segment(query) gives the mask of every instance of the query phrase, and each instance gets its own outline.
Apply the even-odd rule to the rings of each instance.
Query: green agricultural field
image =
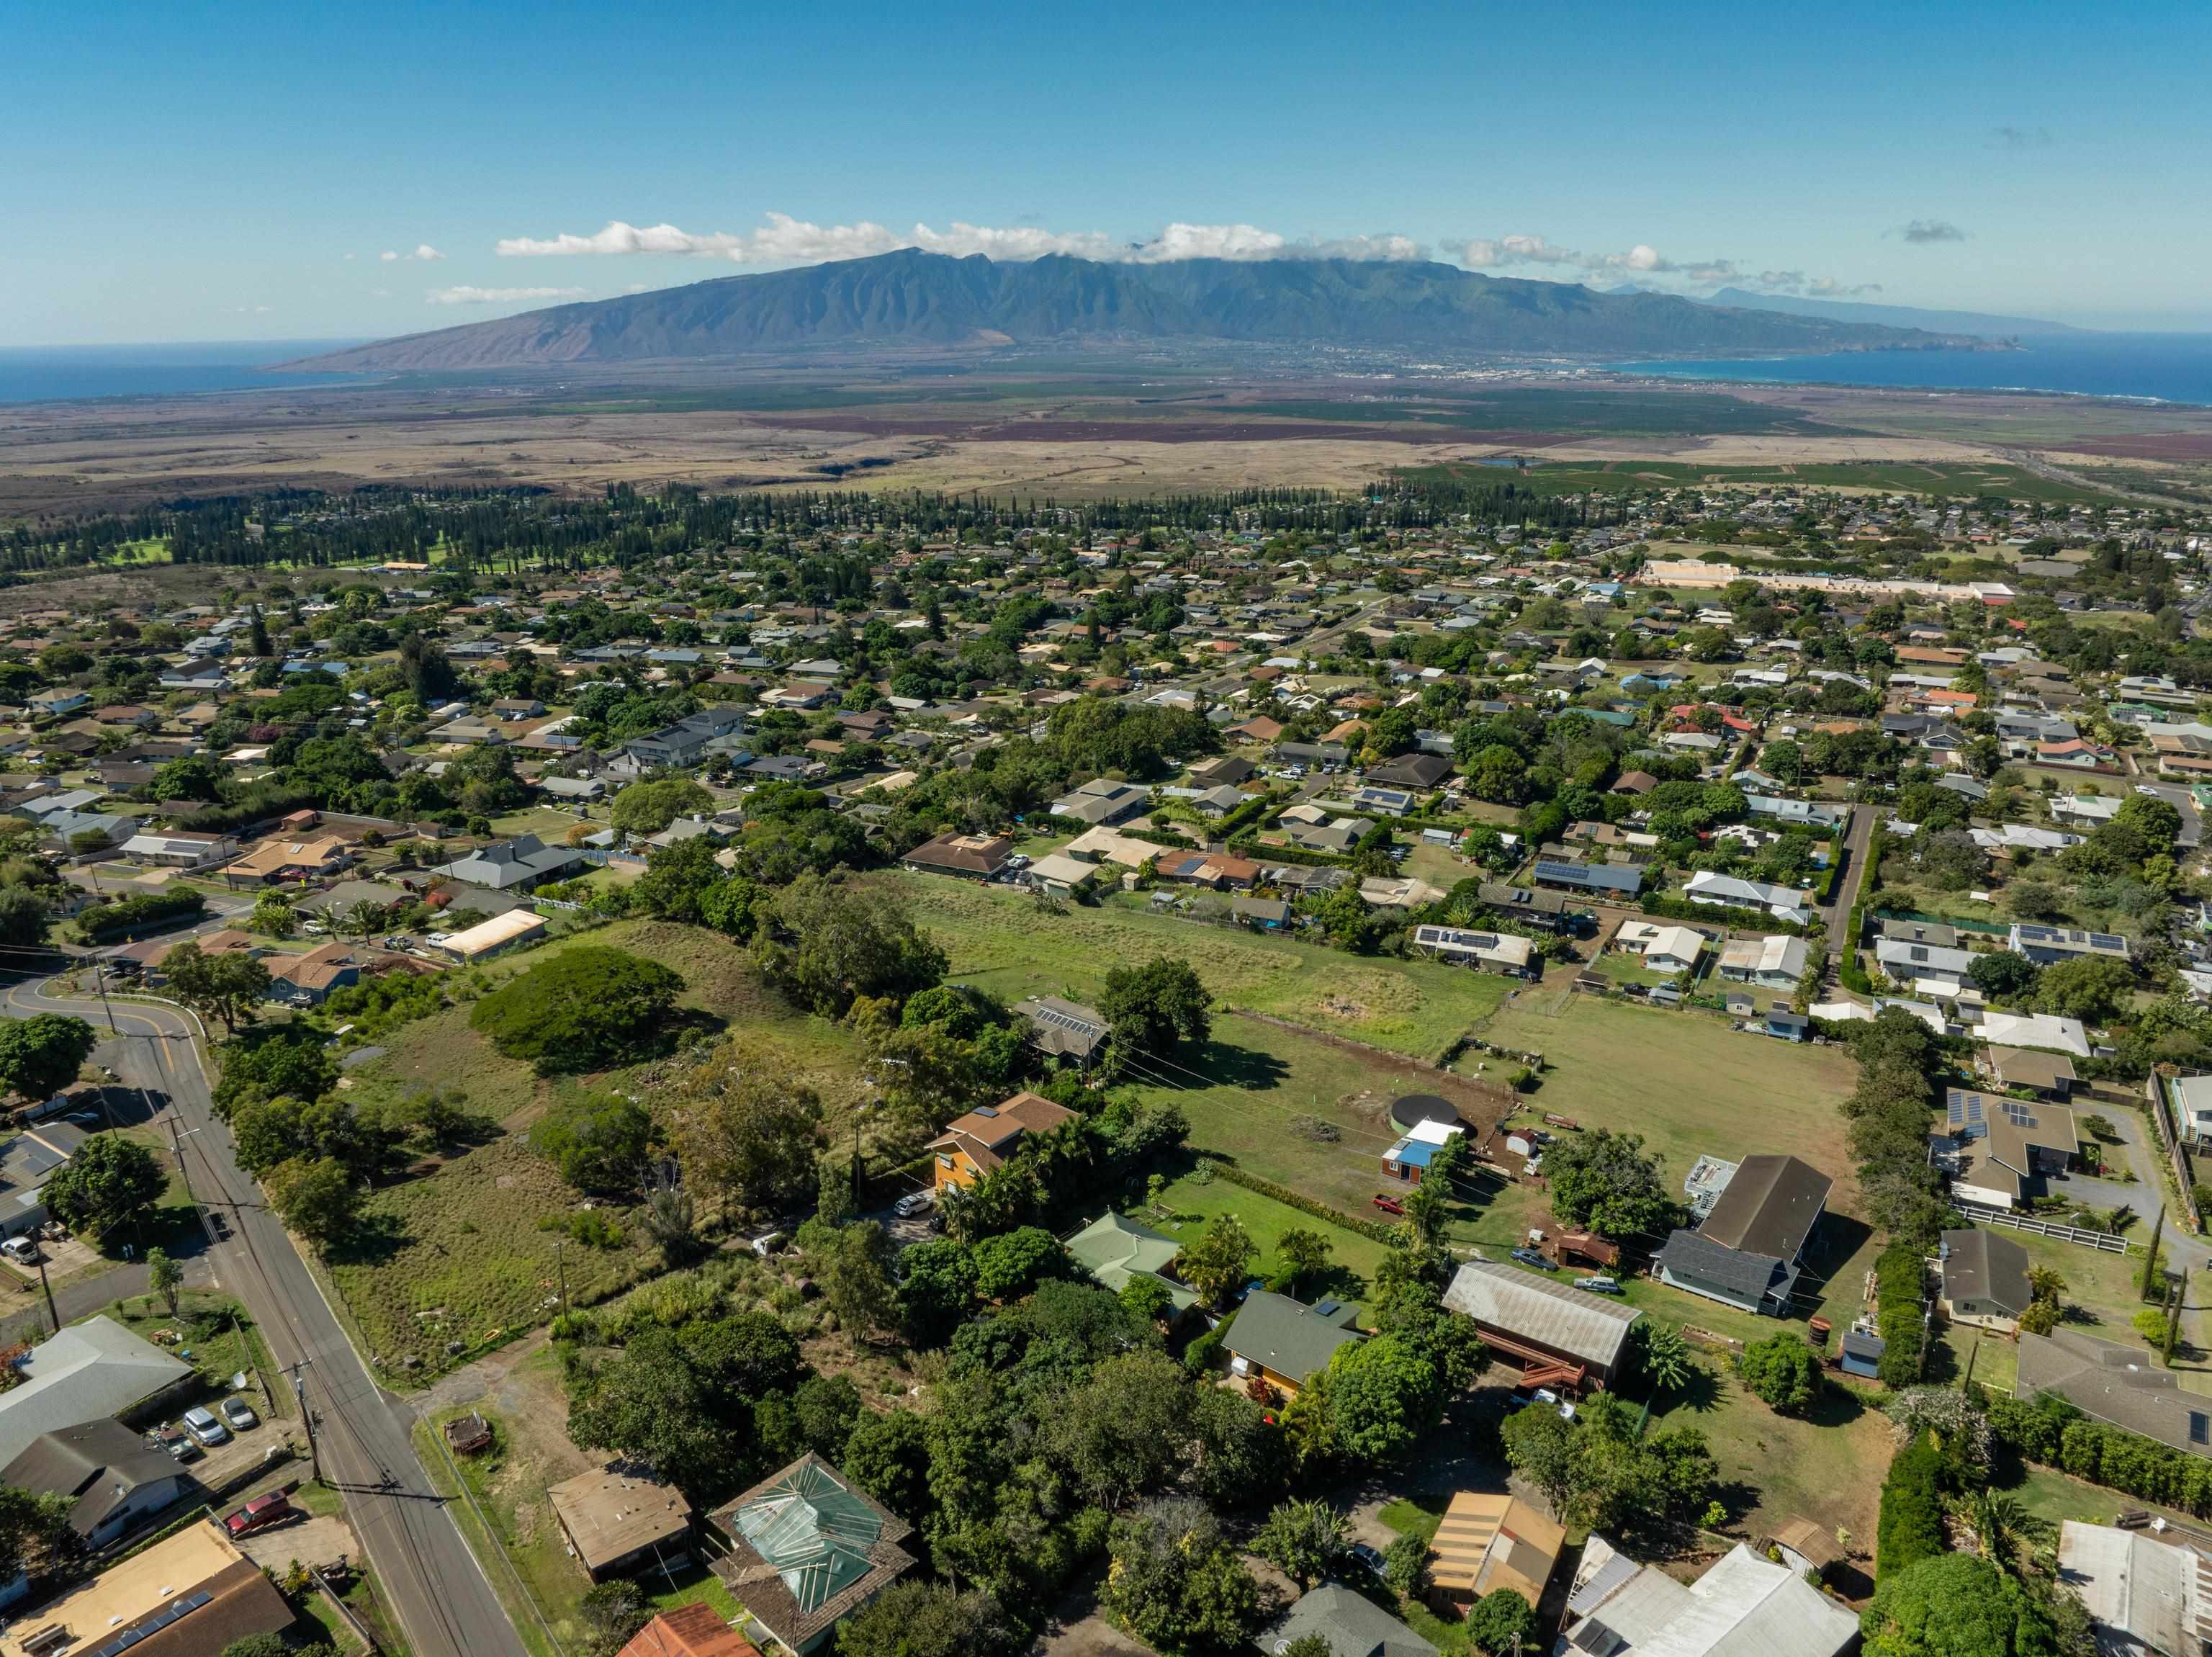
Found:
[[[919,920],[948,950],[951,978],[979,985],[1012,1002],[1036,994],[1063,994],[1082,1002],[1102,991],[1107,971],[1164,955],[1188,959],[1219,1004],[1279,1017],[1415,1057],[1433,1060],[1504,1001],[1515,984],[1505,978],[1430,963],[1354,957],[1318,946],[1148,913],[1113,899],[1103,908],[1072,907],[1057,917],[1040,912],[1029,897],[927,874],[901,875]]]

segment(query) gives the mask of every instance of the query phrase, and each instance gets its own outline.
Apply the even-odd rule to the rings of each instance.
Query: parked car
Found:
[[[1405,1211],[1402,1202],[1386,1194],[1377,1194],[1372,1199],[1373,1206],[1382,1212],[1395,1215],[1403,1215]]]
[[[303,1511],[292,1506],[284,1492],[268,1493],[252,1500],[224,1520],[225,1529],[233,1538],[243,1538],[305,1517]]]
[[[180,1420],[185,1430],[202,1445],[211,1447],[228,1441],[231,1437],[230,1432],[213,1413],[204,1408],[195,1407],[185,1411]]]
[[[203,1453],[199,1446],[186,1434],[173,1427],[163,1427],[149,1435],[150,1443],[166,1453],[179,1463],[188,1463],[200,1458]]]
[[[1562,1400],[1559,1394],[1549,1387],[1516,1388],[1511,1395],[1512,1401],[1519,1407],[1543,1404],[1554,1408],[1563,1418],[1572,1419],[1577,1412],[1574,1403]]]
[[[1533,1249],[1524,1247],[1511,1250],[1511,1258],[1521,1264],[1548,1272],[1559,1270],[1557,1264]]]
[[[926,1189],[911,1192],[899,1198],[894,1205],[894,1212],[898,1217],[906,1218],[922,1212],[933,1205],[935,1199],[933,1190]]]
[[[1385,1562],[1382,1554],[1370,1544],[1364,1543],[1354,1543],[1352,1550],[1353,1555],[1360,1563],[1379,1577],[1384,1574]]]
[[[242,1432],[257,1427],[261,1423],[258,1414],[242,1397],[234,1396],[223,1400],[219,1407],[222,1416],[232,1429]]]
[[[1601,1276],[1594,1276],[1575,1279],[1575,1287],[1588,1292],[1606,1295],[1621,1295],[1624,1291],[1621,1285],[1615,1278]]]
[[[0,1242],[0,1255],[4,1255],[9,1262],[26,1265],[36,1264],[42,1257],[35,1241],[29,1237],[9,1237],[3,1242]]]

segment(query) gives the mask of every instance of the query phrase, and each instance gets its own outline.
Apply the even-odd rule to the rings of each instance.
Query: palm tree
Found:
[[[1638,1361],[1642,1373],[1657,1392],[1674,1392],[1687,1385],[1696,1369],[1688,1344],[1677,1328],[1657,1324],[1647,1318],[1637,1323],[1640,1349]]]
[[[2056,1302],[2067,1287],[2065,1280],[2056,1270],[2047,1266],[2033,1267],[2027,1276],[2033,1300]]]

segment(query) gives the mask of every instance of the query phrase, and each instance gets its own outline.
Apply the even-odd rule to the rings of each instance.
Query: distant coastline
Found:
[[[2098,333],[2086,332],[2023,338],[2000,353],[1974,350],[1861,351],[1734,358],[1707,357],[1623,361],[1607,364],[1613,372],[1632,375],[1708,381],[1849,386],[1907,390],[2004,392],[2082,396],[2162,404],[2212,405],[2212,334]]]
[[[265,366],[358,342],[323,340],[264,342],[221,342],[176,344],[0,348],[0,405],[153,396],[173,396],[244,390],[291,389],[359,383],[362,376],[337,375],[295,376],[272,383]]]

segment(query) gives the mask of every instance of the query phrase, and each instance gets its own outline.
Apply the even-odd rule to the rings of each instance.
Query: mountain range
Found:
[[[428,371],[733,357],[811,346],[886,348],[1042,342],[1202,340],[1466,352],[1599,356],[1920,349],[1972,344],[1957,335],[1741,307],[1719,307],[1654,293],[1605,294],[1567,283],[1494,277],[1437,263],[1283,259],[1243,261],[1200,259],[1159,264],[1108,263],[1058,255],[1016,263],[908,250],[858,259],[710,280],[672,289],[571,304],[372,344],[287,365],[317,371]]]

